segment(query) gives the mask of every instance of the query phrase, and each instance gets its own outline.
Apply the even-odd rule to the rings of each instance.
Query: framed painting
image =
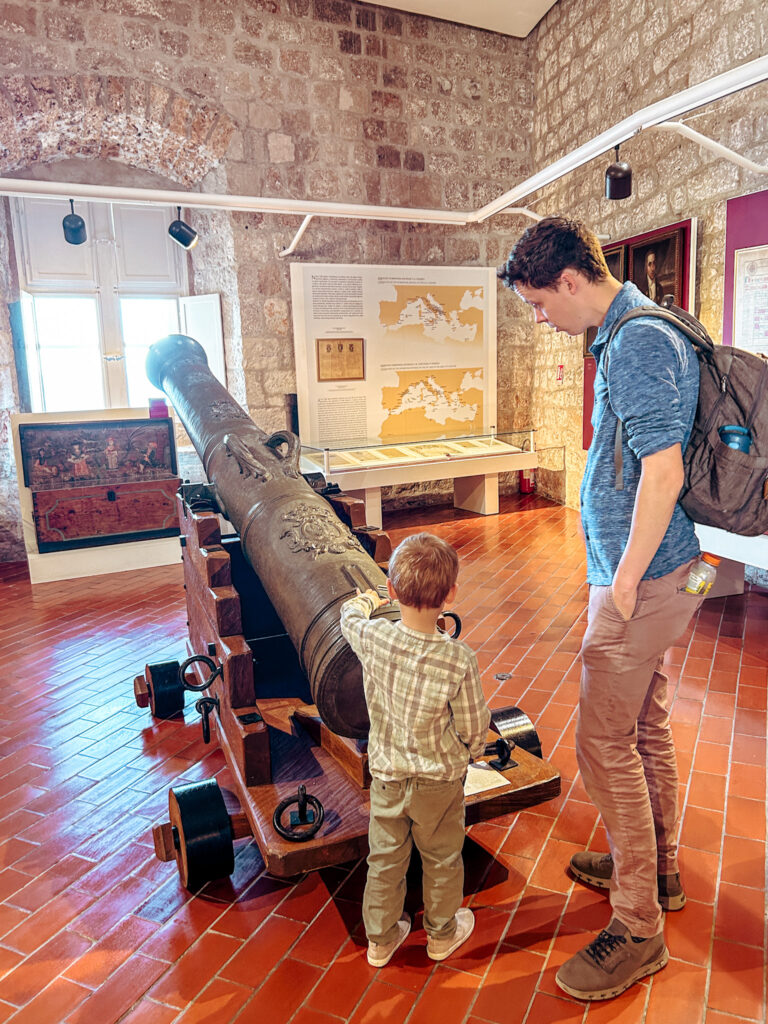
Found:
[[[683,253],[684,233],[682,228],[676,228],[672,230],[664,229],[645,235],[642,240],[629,246],[629,278],[645,296],[655,303],[660,304],[664,295],[672,294],[676,305],[681,305],[683,298]]]
[[[172,421],[169,417],[120,420],[96,420],[84,422],[40,423],[19,423],[19,436],[24,484],[33,492],[107,484],[112,485],[135,482],[172,479],[178,475]]]
[[[624,249],[622,280],[631,280],[650,301],[649,292],[653,292],[653,301],[660,302],[665,294],[672,294],[676,304],[685,310],[693,311],[695,307],[696,289],[695,275],[697,243],[697,218],[690,218],[663,227],[619,240],[604,248],[606,256],[618,249]],[[583,397],[583,446],[587,450],[592,438],[591,420],[594,396],[594,382],[597,369],[593,357],[584,360]],[[594,332],[590,341],[585,334],[585,355],[594,338]],[[656,283],[652,288],[649,283],[651,279]]]
[[[608,268],[613,277],[623,283],[626,279],[626,244],[603,247],[603,251]],[[597,327],[589,327],[584,335],[583,347],[583,356],[593,358],[590,349],[597,335]]]

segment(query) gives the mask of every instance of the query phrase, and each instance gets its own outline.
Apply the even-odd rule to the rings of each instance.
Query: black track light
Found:
[[[615,162],[608,167],[605,173],[605,195],[607,199],[618,200],[628,198],[632,191],[632,171],[630,165],[619,160],[619,148],[618,144],[615,148]]]
[[[172,239],[186,250],[193,248],[198,243],[198,233],[180,218],[181,210],[180,205],[177,209],[177,219],[172,222],[169,227],[168,232]]]
[[[79,245],[85,243],[87,239],[86,226],[84,219],[80,216],[74,213],[74,201],[70,199],[71,212],[63,218],[62,223],[64,237],[67,243],[74,245]]]

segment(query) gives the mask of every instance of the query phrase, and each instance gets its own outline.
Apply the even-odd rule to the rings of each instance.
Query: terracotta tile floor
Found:
[[[389,518],[394,540],[423,525],[453,542],[461,554],[460,610],[467,638],[477,650],[490,703],[519,703],[535,721],[547,756],[563,775],[562,795],[556,801],[474,828],[466,847],[467,901],[476,911],[477,929],[462,954],[438,966],[424,955],[417,887],[409,890],[408,905],[416,914],[416,931],[391,966],[377,973],[365,963],[359,915],[365,865],[348,864],[287,882],[266,877],[253,844],[238,843],[235,875],[192,896],[180,887],[175,866],[155,860],[149,826],[166,816],[168,786],[218,775],[225,786],[228,772],[219,749],[203,745],[197,713],[190,707],[184,721],[156,722],[133,702],[132,678],[146,663],[184,657],[185,623],[181,570],[175,567],[30,587],[24,566],[1,566],[0,646],[4,667],[0,769],[0,1020],[21,1024],[169,1024],[173,1022],[330,1024],[334,1022],[543,1024],[547,1022],[764,1022],[766,1001],[766,688],[768,669],[768,591],[751,588],[742,597],[707,601],[689,633],[668,655],[672,711],[681,767],[682,865],[689,900],[684,912],[668,916],[669,967],[614,1002],[584,1006],[558,992],[554,971],[609,916],[605,896],[573,884],[564,869],[573,850],[605,840],[577,774],[573,748],[579,645],[585,626],[584,566],[575,513],[533,497],[507,499],[499,516],[486,518],[440,509]]]

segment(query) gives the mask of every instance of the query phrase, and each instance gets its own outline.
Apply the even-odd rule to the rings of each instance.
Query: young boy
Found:
[[[483,694],[475,655],[467,645],[438,631],[437,622],[446,602],[454,601],[459,557],[452,546],[430,533],[418,533],[401,542],[391,557],[387,587],[390,598],[400,602],[401,622],[370,616],[386,601],[371,589],[344,603],[341,614],[341,630],[361,661],[370,722],[368,753],[372,778],[368,870],[362,911],[368,940],[368,962],[377,968],[386,965],[410,932],[411,920],[403,911],[407,871],[414,842],[423,864],[424,926],[428,936],[427,953],[432,960],[443,960],[467,940],[475,925],[472,911],[462,907],[464,873],[462,854],[465,815],[463,783],[470,757],[478,757],[484,749],[490,716]]]

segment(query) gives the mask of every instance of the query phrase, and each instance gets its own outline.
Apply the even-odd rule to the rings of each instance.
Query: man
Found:
[[[620,328],[607,353],[606,344],[612,326],[625,311],[648,303],[635,284],[618,282],[609,272],[596,236],[579,222],[551,216],[525,231],[498,276],[533,308],[534,320],[574,336],[595,325],[599,329],[591,350],[597,361],[592,439],[581,491],[581,515],[587,552],[587,578],[590,585],[588,624],[581,653],[583,663],[576,740],[577,758],[586,790],[602,815],[612,854],[587,851],[573,856],[570,867],[578,879],[611,890],[612,917],[605,930],[557,971],[557,984],[571,995],[588,1000],[612,998],[640,979],[664,967],[667,961],[661,909],[680,909],[685,901],[677,867],[678,776],[667,708],[666,679],[661,670],[664,651],[685,630],[701,599],[683,592],[690,566],[700,552],[692,523],[676,500],[683,482],[682,454],[690,434],[698,398],[698,362],[689,342],[677,329],[658,319],[636,318]],[[622,466],[613,458],[620,418]]]
[[[656,254],[653,250],[649,250],[645,258],[645,286],[640,290],[654,302],[659,303],[662,297],[659,283],[657,279],[657,271]]]

